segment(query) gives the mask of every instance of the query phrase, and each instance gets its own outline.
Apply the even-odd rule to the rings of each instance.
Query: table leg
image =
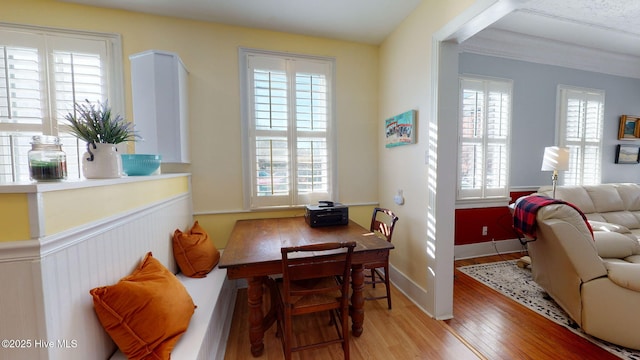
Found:
[[[262,300],[263,294],[263,285],[266,277],[253,277],[248,279],[248,296],[249,318],[249,334],[251,346],[251,352],[254,357],[258,357],[263,353],[264,347],[263,339],[264,337]]]
[[[353,336],[359,337],[363,333],[364,313],[364,297],[363,293],[364,287],[364,269],[363,265],[353,265],[351,275],[352,288],[353,290],[351,300],[352,333]]]
[[[278,294],[277,285],[274,279],[267,277],[264,280],[264,284],[269,292],[269,310],[265,316],[263,320],[262,328],[264,332],[268,329],[277,321],[278,301]]]

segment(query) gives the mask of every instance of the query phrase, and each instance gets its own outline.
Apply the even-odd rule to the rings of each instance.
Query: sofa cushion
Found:
[[[625,258],[624,261],[632,263],[640,263],[640,254],[635,254]]]
[[[630,231],[632,234],[633,235],[639,240],[640,240],[640,228],[635,228],[637,229],[630,229]]]
[[[611,184],[603,184],[599,185],[585,185],[584,187],[588,194],[594,206],[594,211],[589,212],[598,212],[602,213],[607,212],[625,210],[625,206],[623,201],[615,186]]]
[[[617,224],[600,221],[595,221],[589,220],[589,222],[594,232],[596,231],[615,232],[624,234],[626,233],[630,233],[630,231],[627,227]]]
[[[640,246],[637,240],[632,239],[628,236],[614,232],[598,231],[594,233],[594,238],[597,251],[599,256],[603,258],[610,258],[623,259],[627,257],[640,252]]]
[[[597,212],[591,198],[583,186],[562,186],[556,188],[556,198],[563,200],[572,204],[579,208],[583,213],[587,214]],[[552,196],[552,187],[547,186],[540,188],[539,192],[550,197]]]
[[[609,212],[604,212],[600,213],[603,218],[609,223],[621,225],[626,227],[629,229],[633,229],[640,228],[640,222],[637,217],[632,214],[631,212],[627,211],[611,211]]]
[[[590,222],[598,222],[607,223],[606,219],[599,213],[585,213],[585,215]]]
[[[629,184],[618,184],[617,189],[620,196],[624,202],[624,209],[631,211],[640,211],[640,185],[628,183]]]

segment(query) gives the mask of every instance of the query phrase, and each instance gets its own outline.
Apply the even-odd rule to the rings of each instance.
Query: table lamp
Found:
[[[553,198],[555,198],[556,189],[558,177],[558,171],[564,171],[568,170],[569,160],[569,148],[562,148],[555,146],[545,147],[541,171],[553,171],[552,179],[553,187]]]

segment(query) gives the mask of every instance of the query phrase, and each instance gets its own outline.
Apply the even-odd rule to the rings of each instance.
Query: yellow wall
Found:
[[[142,177],[133,182],[58,190],[44,189],[36,192],[12,193],[0,193],[0,242],[27,240],[36,240],[41,237],[54,235],[73,228],[105,219],[182,195],[188,194],[190,182],[189,175],[174,175],[159,179]]]
[[[28,195],[23,193],[24,194],[0,194],[0,230],[0,242],[7,241],[31,239],[30,231],[29,212],[29,202]]]
[[[236,220],[263,218],[293,217],[300,216],[304,216],[304,209],[296,209],[295,210],[265,211],[213,214],[205,216],[195,216],[201,226],[206,229],[217,248],[222,248],[225,246]],[[349,218],[355,222],[368,229],[370,225],[372,213],[374,206],[349,206]]]
[[[42,194],[42,203],[45,235],[50,235],[108,217],[114,214],[119,214],[189,192],[189,178],[185,176],[165,179],[77,189],[46,192]]]
[[[417,110],[417,144],[389,149],[379,148],[379,189],[378,198],[381,206],[390,208],[396,212],[400,219],[394,232],[393,241],[396,247],[391,253],[391,265],[424,290],[428,297],[422,305],[431,312],[435,307],[435,273],[430,270],[434,268],[435,258],[427,255],[436,251],[437,242],[449,241],[452,249],[454,239],[438,238],[436,244],[430,244],[426,241],[434,233],[428,234],[427,217],[427,207],[436,199],[429,199],[428,190],[428,172],[425,160],[429,147],[428,138],[429,134],[428,127],[432,113],[432,41],[434,34],[472,4],[473,0],[444,1],[440,0],[425,0],[380,47],[380,94],[380,118],[384,119],[411,109]],[[393,197],[398,189],[402,189],[405,197],[405,205],[399,207],[393,203]],[[384,132],[378,131],[378,141],[384,139]],[[455,137],[437,141],[456,142]],[[453,257],[438,260],[453,262]],[[437,129],[433,129],[431,134],[437,136]],[[444,179],[455,183],[456,178]]]
[[[194,211],[207,230],[221,237],[230,232],[228,215],[218,217],[217,213],[231,213],[231,217],[243,217],[243,205],[240,108],[238,62],[238,48],[243,47],[335,57],[336,61],[336,106],[339,198],[333,200],[351,204],[371,204],[377,202],[377,131],[382,125],[378,120],[377,104],[378,72],[378,47],[369,45],[238,27],[73,4],[51,0],[3,0],[0,4],[0,21],[5,22],[122,34],[126,99],[126,119],[132,118],[130,68],[128,57],[132,54],[151,49],[170,51],[178,53],[189,70],[189,98],[191,150],[192,163],[188,169],[192,174]]]

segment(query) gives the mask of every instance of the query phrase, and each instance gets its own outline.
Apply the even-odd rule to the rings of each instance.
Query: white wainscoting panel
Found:
[[[33,359],[44,358],[46,350],[35,346],[34,341],[46,338],[46,330],[41,320],[44,316],[42,291],[39,287],[40,281],[40,275],[39,264],[35,261],[27,260],[19,262],[0,262],[0,284],[9,284],[11,288],[3,288],[0,292],[0,333],[0,338],[3,342],[0,351],[0,359],[4,360],[23,359]]]
[[[11,281],[21,284],[0,294],[0,318],[4,320],[0,327],[0,339],[31,339],[32,343],[37,339],[47,342],[45,348],[34,343],[30,349],[0,350],[0,359],[49,359],[64,360],[107,359],[117,348],[101,326],[94,312],[90,289],[101,286],[113,284],[136,268],[145,255],[149,251],[173,272],[178,272],[172,253],[171,238],[175,229],[187,230],[192,223],[191,193],[181,196],[96,223],[42,240],[44,252],[41,259],[19,259],[0,262],[0,283],[5,284]],[[5,319],[21,319],[22,323],[5,323]]]

